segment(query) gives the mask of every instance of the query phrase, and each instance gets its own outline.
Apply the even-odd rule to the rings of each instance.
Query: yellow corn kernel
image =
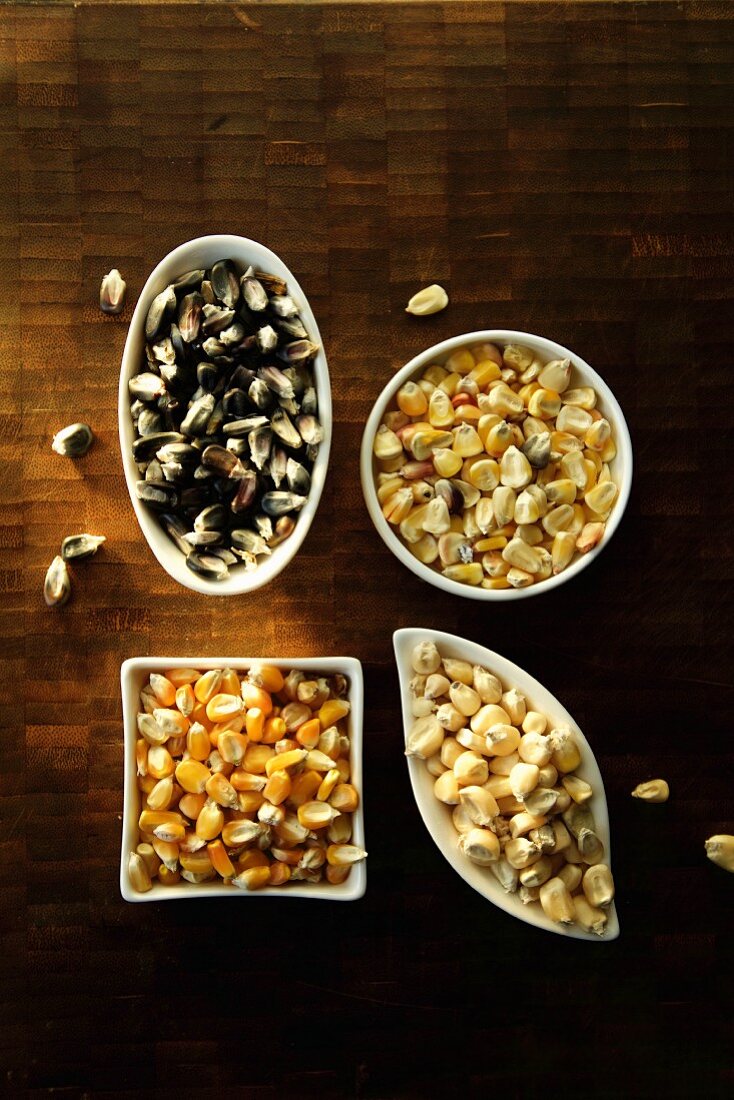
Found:
[[[212,799],[207,799],[196,818],[195,833],[201,840],[210,841],[219,835],[224,824],[224,815],[222,809]]]
[[[296,732],[296,741],[304,748],[308,750],[316,748],[321,734],[321,724],[318,718],[314,718],[305,722]]]
[[[556,923],[570,924],[574,922],[576,914],[570,892],[562,879],[556,877],[548,880],[540,887],[540,901],[543,911],[548,918]]]
[[[135,852],[131,852],[128,859],[128,876],[133,889],[139,892],[148,892],[152,887],[151,877],[145,861],[139,853]]]
[[[213,870],[211,859],[209,854],[204,846],[195,852],[189,853],[182,853],[180,858],[181,866],[184,870],[195,875],[210,875]]]
[[[239,888],[251,891],[264,888],[270,883],[270,867],[260,866],[258,867],[251,867],[242,871],[231,880],[233,885]]]
[[[156,854],[161,861],[163,865],[171,871],[175,871],[178,865],[179,853],[178,845],[170,842],[164,841],[154,836],[151,843]]]
[[[247,677],[257,686],[264,689],[270,694],[274,694],[282,691],[284,686],[285,681],[282,672],[276,666],[258,663],[252,664]]]
[[[169,824],[171,823],[183,825],[183,818],[178,812],[172,811],[157,811],[146,809],[139,814],[138,826],[142,833],[153,833],[155,828],[163,824]]]
[[[262,740],[265,721],[265,716],[262,710],[257,707],[253,707],[246,710],[245,721],[245,727],[247,735],[251,742],[259,742]]]
[[[243,768],[233,770],[229,777],[230,782],[237,791],[263,791],[266,781],[264,776],[251,774]]]
[[[263,729],[262,740],[263,745],[272,745],[281,740],[284,736],[286,732],[286,723],[281,716],[271,716],[266,719]]]
[[[356,789],[352,784],[346,783],[340,783],[334,787],[329,800],[330,804],[341,813],[351,813],[355,811],[359,804],[359,795]],[[318,797],[320,801],[325,800],[319,795]]]
[[[297,751],[300,747],[297,741],[293,738],[283,738],[275,743],[273,747],[276,755],[281,755],[287,752]]]
[[[222,679],[222,671],[214,669],[206,672],[199,677],[194,686],[194,693],[197,700],[201,703],[206,704],[218,692]]]
[[[176,688],[172,682],[165,676],[157,673],[151,673],[149,681],[152,690],[160,706],[165,707],[170,707],[174,704],[176,695]]]
[[[147,776],[148,768],[148,743],[143,739],[137,739],[135,749],[136,767],[137,775],[142,777]]]
[[[305,771],[293,778],[289,802],[296,808],[311,800],[315,799],[316,794],[322,782],[322,778],[321,774],[315,771]]]
[[[266,690],[248,681],[243,681],[241,687],[241,696],[246,709],[257,708],[261,710],[265,716],[271,714],[273,709],[272,699]]]
[[[174,763],[172,757],[164,745],[154,745],[149,747],[147,761],[147,771],[150,776],[157,780],[165,778],[173,773],[174,769]]]
[[[177,668],[175,669],[167,670],[165,674],[167,679],[177,688],[188,684],[192,684],[200,678],[201,674],[198,670],[190,668]]]
[[[307,750],[300,748],[280,753],[274,753],[272,757],[265,762],[265,773],[270,778],[275,771],[286,771],[290,768],[299,764],[307,757]]]
[[[136,852],[143,860],[151,878],[156,877],[161,866],[161,861],[151,844],[147,842],[141,842],[136,847]]]
[[[412,381],[408,381],[401,386],[396,395],[396,402],[399,409],[407,415],[412,417],[421,416],[425,413],[428,407],[428,403],[426,395],[419,385]]]
[[[233,878],[236,872],[231,860],[225,849],[221,839],[211,841],[207,845],[207,850],[210,861],[215,870],[222,878],[227,879]]]
[[[334,807],[327,803],[316,801],[309,801],[298,807],[297,815],[298,821],[302,826],[310,830],[315,830],[327,827],[339,813]]]
[[[237,871],[240,872],[247,870],[253,867],[269,867],[269,860],[265,853],[257,848],[253,848],[246,851],[237,857],[236,864]]]
[[[511,586],[508,577],[510,570],[508,566],[507,575],[502,575],[487,577],[482,580],[481,586],[486,589],[497,590],[509,589]]]
[[[327,865],[325,872],[326,878],[329,883],[333,885],[339,885],[346,881],[351,871],[351,864],[347,864],[338,866]]]
[[[287,863],[275,860],[269,867],[269,884],[273,886],[281,886],[288,882],[292,873],[291,868]]]
[[[218,693],[211,698],[206,705],[206,712],[209,720],[216,723],[220,723],[238,716],[242,713],[244,705],[241,696],[228,694]]]
[[[180,880],[180,872],[176,869],[170,869],[165,865],[161,865],[158,872],[158,881],[162,884],[167,886],[179,884]]]
[[[211,799],[219,805],[226,808],[236,808],[239,806],[238,793],[225,776],[221,773],[214,773],[207,781],[205,785],[206,792]]]
[[[196,704],[194,693],[190,684],[186,684],[177,689],[175,695],[175,703],[180,712],[186,717],[190,716]]]
[[[150,809],[155,811],[160,810],[168,810],[173,800],[174,792],[174,784],[172,776],[167,776],[157,782],[155,786],[147,795],[147,802]]]
[[[241,734],[228,730],[222,732],[219,736],[217,744],[218,750],[223,759],[228,763],[237,766],[242,763],[248,744],[248,738]]]
[[[484,576],[484,571],[481,562],[471,562],[469,563],[459,563],[446,566],[442,571],[444,576],[456,582],[476,586],[481,584]]]
[[[279,805],[288,798],[291,792],[292,786],[291,778],[287,772],[283,770],[275,770],[270,775],[262,792],[264,798],[273,805]]]
[[[266,763],[276,754],[270,745],[260,744],[250,744],[247,748],[243,762],[243,766],[247,772],[255,775],[264,773],[266,769]]]
[[[236,848],[254,841],[262,834],[263,828],[261,824],[244,819],[225,822],[222,828],[222,841],[228,848]]]
[[[254,790],[238,791],[238,809],[244,813],[255,813],[263,803],[264,797],[262,791]]]
[[[194,821],[198,816],[206,801],[206,797],[204,793],[199,794],[185,793],[178,803],[178,809],[190,820]]]
[[[330,866],[349,866],[361,861],[367,856],[367,852],[359,846],[348,844],[332,844],[327,847],[326,858]]]
[[[600,863],[588,868],[584,873],[582,883],[584,895],[591,906],[599,908],[605,908],[610,905],[614,897],[614,884],[610,869],[606,864]]]
[[[315,798],[317,801],[324,802],[328,801],[332,792],[340,780],[340,774],[337,768],[330,768],[323,777],[316,794]]]
[[[179,762],[175,769],[176,779],[185,792],[199,794],[204,792],[207,782],[211,776],[210,770],[201,762],[192,758]]]
[[[349,714],[351,707],[349,702],[345,699],[332,699],[326,701],[319,710],[318,715],[321,725],[324,730],[331,726]]]
[[[605,528],[605,524],[601,522],[595,522],[591,523],[586,523],[576,540],[576,548],[582,553],[588,553],[592,548],[598,544],[603,536]],[[149,755],[149,771],[150,769],[150,753]]]
[[[559,531],[554,537],[551,555],[553,572],[555,574],[562,572],[571,562],[574,556],[576,549],[576,537],[572,532],[566,531]]]
[[[376,432],[373,444],[373,452],[376,458],[381,461],[395,459],[403,455],[403,445],[399,437],[389,428],[385,424],[381,424]]]

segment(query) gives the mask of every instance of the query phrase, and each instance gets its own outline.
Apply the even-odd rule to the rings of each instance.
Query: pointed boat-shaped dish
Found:
[[[598,834],[604,846],[606,863],[611,866],[608,810],[601,774],[589,743],[571,716],[554,696],[533,677],[512,662],[492,651],[463,638],[443,632],[420,628],[405,628],[394,632],[393,640],[400,681],[402,713],[405,738],[414,720],[411,705],[410,681],[413,675],[411,655],[416,644],[423,641],[433,642],[443,657],[466,660],[487,668],[501,680],[505,689],[516,688],[527,698],[533,708],[548,716],[550,726],[568,726],[572,731],[582,754],[582,762],[575,772],[593,787],[594,794],[589,805],[594,815]],[[474,889],[502,910],[531,925],[572,938],[598,942],[611,941],[619,936],[619,924],[614,901],[607,911],[608,920],[603,937],[585,931],[577,925],[559,925],[549,920],[538,903],[523,904],[518,895],[507,893],[489,869],[472,863],[457,847],[458,835],[453,825],[449,808],[436,798],[433,791],[434,780],[421,759],[407,756],[408,769],[415,799],[429,833],[441,852],[457,873]]]

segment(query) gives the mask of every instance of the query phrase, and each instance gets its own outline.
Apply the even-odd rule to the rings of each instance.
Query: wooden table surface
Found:
[[[724,1097],[734,1090],[732,1009],[734,880],[704,859],[704,838],[732,830],[732,608],[731,354],[734,8],[724,1],[685,3],[102,6],[6,6],[0,20],[0,363],[0,526],[2,646],[0,769],[3,1084],[10,1095],[292,1098],[473,1096]],[[328,483],[316,521],[296,562],[268,588],[248,598],[209,599],[179,588],[157,565],[139,532],[124,484],[116,435],[116,384],[128,318],[148,270],[175,244],[212,230],[243,233],[269,244],[298,275],[319,319],[332,373],[336,426]],[[122,792],[119,663],[129,655],[355,655],[365,664],[368,894],[352,906],[259,898],[136,907],[122,902],[117,883]],[[597,562],[570,585],[520,604],[484,605],[443,595],[400,567],[371,528],[358,484],[358,449],[364,418],[393,370],[436,339],[489,325],[542,333],[574,349],[606,377],[624,408],[636,447],[634,489],[621,530]],[[398,626],[444,627],[495,648],[539,677],[569,708],[593,744],[608,788],[622,938],[608,945],[567,942],[514,921],[465,887],[430,842],[411,797],[404,760],[390,633]],[[107,534],[105,550],[74,570],[74,600],[60,612],[45,608],[41,581],[63,535],[83,529]],[[51,434],[77,418],[92,423],[98,442],[76,463],[50,453]],[[128,279],[128,305],[121,319],[103,318],[96,305],[100,278],[113,265]],[[419,322],[402,312],[409,294],[438,280],[452,299],[445,313]],[[670,780],[672,799],[658,808],[631,801],[631,786],[658,773]]]

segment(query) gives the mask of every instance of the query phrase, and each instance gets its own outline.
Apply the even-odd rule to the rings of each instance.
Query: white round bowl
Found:
[[[141,292],[131,320],[122,359],[118,396],[119,438],[126,481],[132,504],[142,531],[155,557],[172,578],[187,588],[208,595],[235,595],[253,591],[270,582],[288,565],[304,541],[315,515],[325,482],[332,434],[332,409],[328,366],[317,324],[307,299],[291,271],[276,254],[257,242],[235,235],[222,234],[197,238],[174,249],[153,270]],[[131,452],[136,431],[130,414],[129,379],[140,371],[144,349],[144,324],[153,297],[186,271],[209,267],[220,259],[230,259],[244,270],[249,264],[287,280],[289,293],[299,306],[301,318],[313,341],[321,346],[313,362],[314,382],[318,399],[318,415],[324,434],[312,472],[310,492],[306,503],[298,515],[294,532],[251,572],[235,565],[225,581],[208,580],[193,573],[186,565],[184,557],[160,526],[155,515],[136,497],[135,484],[141,478]]]
[[[377,399],[367,421],[361,445],[360,472],[364,498],[375,528],[387,546],[403,564],[422,580],[454,595],[482,601],[501,601],[519,599],[544,593],[573,578],[598,556],[618,527],[627,504],[631,488],[633,461],[631,439],[623,413],[614,395],[602,378],[582,359],[565,347],[543,337],[511,330],[482,330],[450,338],[429,348],[415,357],[394,375]],[[610,463],[610,472],[619,490],[601,542],[587,554],[581,555],[560,573],[523,589],[486,589],[454,581],[417,559],[383,516],[376,489],[377,464],[373,454],[373,441],[385,412],[392,407],[398,390],[406,381],[420,377],[429,365],[443,362],[454,352],[464,347],[490,341],[503,346],[509,343],[521,344],[530,348],[547,361],[557,358],[570,358],[574,369],[573,386],[593,386],[598,396],[597,407],[609,421],[617,450],[616,458]]]

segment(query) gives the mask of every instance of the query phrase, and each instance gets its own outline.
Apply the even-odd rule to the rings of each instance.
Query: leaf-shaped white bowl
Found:
[[[468,640],[447,633],[420,628],[405,628],[394,632],[393,640],[400,681],[402,712],[405,737],[415,720],[412,716],[410,682],[413,675],[411,657],[414,646],[423,641],[434,642],[443,657],[466,660],[485,667],[498,676],[506,689],[517,688],[534,708],[547,716],[552,726],[565,725],[573,731],[582,755],[582,762],[575,772],[593,787],[594,794],[590,804],[605,851],[605,862],[611,866],[608,810],[601,774],[589,743],[571,716],[554,696],[534,678],[512,662],[494,652]],[[433,790],[434,781],[421,758],[407,757],[408,769],[415,799],[427,829],[440,851],[458,874],[474,889],[507,913],[529,924],[571,938],[600,942],[613,940],[619,936],[619,924],[614,902],[608,909],[608,921],[603,938],[584,931],[576,925],[564,926],[556,924],[546,917],[539,904],[524,905],[516,894],[507,894],[490,870],[476,865],[461,853],[457,845],[458,835],[453,825],[449,808],[436,799]]]
[[[227,596],[252,592],[273,580],[291,561],[304,541],[316,513],[326,477],[332,431],[332,409],[328,367],[318,327],[306,297],[292,273],[278,256],[259,243],[237,235],[221,234],[194,239],[176,248],[160,261],[149,277],[140,294],[130,325],[123,354],[118,391],[118,425],[123,467],[132,504],[145,539],[160,564],[172,578],[185,587],[207,595]],[[282,543],[251,573],[243,567],[233,567],[228,578],[222,581],[209,580],[193,573],[186,565],[185,558],[163,530],[154,514],[136,497],[135,484],[141,478],[131,452],[135,433],[130,411],[128,382],[140,369],[143,353],[145,320],[153,298],[171,282],[186,271],[209,267],[219,259],[231,259],[242,271],[251,264],[258,269],[268,271],[286,280],[290,294],[298,304],[303,322],[312,339],[321,348],[313,360],[314,382],[318,399],[318,415],[324,434],[312,472],[310,491],[306,503],[298,514],[293,534]]]

